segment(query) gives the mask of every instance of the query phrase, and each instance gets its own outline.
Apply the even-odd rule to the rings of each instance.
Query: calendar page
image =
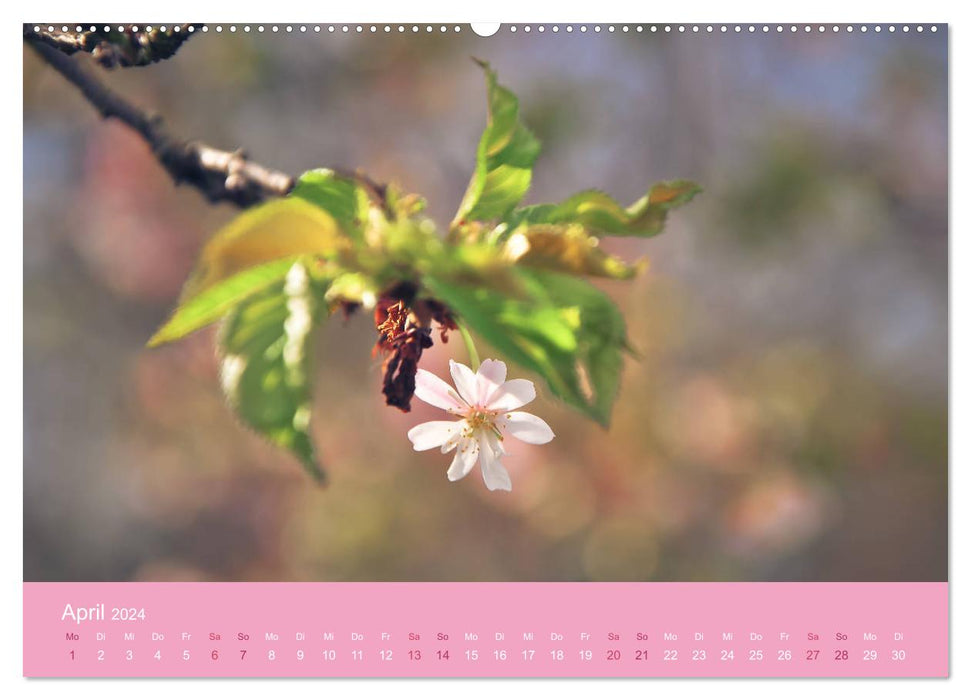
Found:
[[[948,28],[947,24],[355,23],[49,23],[23,24],[24,677],[609,677],[947,677],[949,673],[948,578]]]

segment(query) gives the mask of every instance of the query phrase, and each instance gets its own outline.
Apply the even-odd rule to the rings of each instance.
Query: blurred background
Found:
[[[406,430],[441,413],[418,402],[407,416],[383,405],[374,329],[368,314],[329,320],[318,334],[313,434],[332,479],[328,489],[317,488],[292,458],[240,427],[221,398],[211,329],[152,352],[143,345],[171,310],[203,240],[237,213],[227,205],[209,206],[195,190],[175,187],[139,139],[119,124],[103,121],[63,79],[24,49],[24,580],[947,580],[948,216],[947,46],[945,33],[679,34],[509,31],[482,40],[463,25],[461,33],[326,34],[210,34],[194,37],[172,61],[100,75],[140,106],[159,111],[174,133],[229,149],[243,146],[256,161],[296,174],[320,165],[358,168],[427,197],[431,216],[446,226],[464,191],[485,117],[484,77],[469,57],[488,59],[521,100],[527,123],[545,144],[527,202],[557,201],[582,188],[601,187],[627,205],[662,178],[694,178],[706,191],[674,216],[659,239],[605,242],[613,253],[652,260],[649,273],[633,282],[602,285],[622,307],[641,360],[628,359],[611,429],[606,431],[562,406],[543,389],[529,410],[546,418],[558,437],[545,447],[516,444],[507,460],[514,491],[487,492],[477,471],[461,482],[446,481],[447,455],[412,452]],[[458,336],[426,353],[423,367],[446,376],[448,357],[467,361]]]

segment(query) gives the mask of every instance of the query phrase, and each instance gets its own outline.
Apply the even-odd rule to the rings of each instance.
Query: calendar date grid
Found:
[[[387,665],[499,665],[509,662],[529,665],[586,664],[596,660],[620,665],[775,664],[805,665],[805,669],[854,660],[865,663],[906,664],[908,654],[906,634],[900,631],[863,632],[852,635],[847,632],[730,631],[710,632],[609,632],[605,635],[589,632],[477,631],[415,631],[404,632],[378,631],[311,632],[300,630],[275,631],[104,631],[64,633],[65,652],[71,661],[83,660],[85,654],[98,663],[128,663],[143,655],[160,664],[230,665],[267,664],[286,660],[318,666],[326,674],[328,664],[374,661]]]

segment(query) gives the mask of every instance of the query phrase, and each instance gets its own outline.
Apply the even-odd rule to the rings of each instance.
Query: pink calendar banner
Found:
[[[948,583],[25,583],[24,675],[38,677],[254,677],[561,677],[946,677],[948,673]]]

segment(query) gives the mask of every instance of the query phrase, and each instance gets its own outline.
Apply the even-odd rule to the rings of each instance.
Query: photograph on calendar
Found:
[[[23,25],[23,151],[24,581],[509,582],[947,581],[948,571],[948,52],[946,25],[812,31],[801,26],[504,25],[487,37],[464,25],[178,25],[159,26]]]

